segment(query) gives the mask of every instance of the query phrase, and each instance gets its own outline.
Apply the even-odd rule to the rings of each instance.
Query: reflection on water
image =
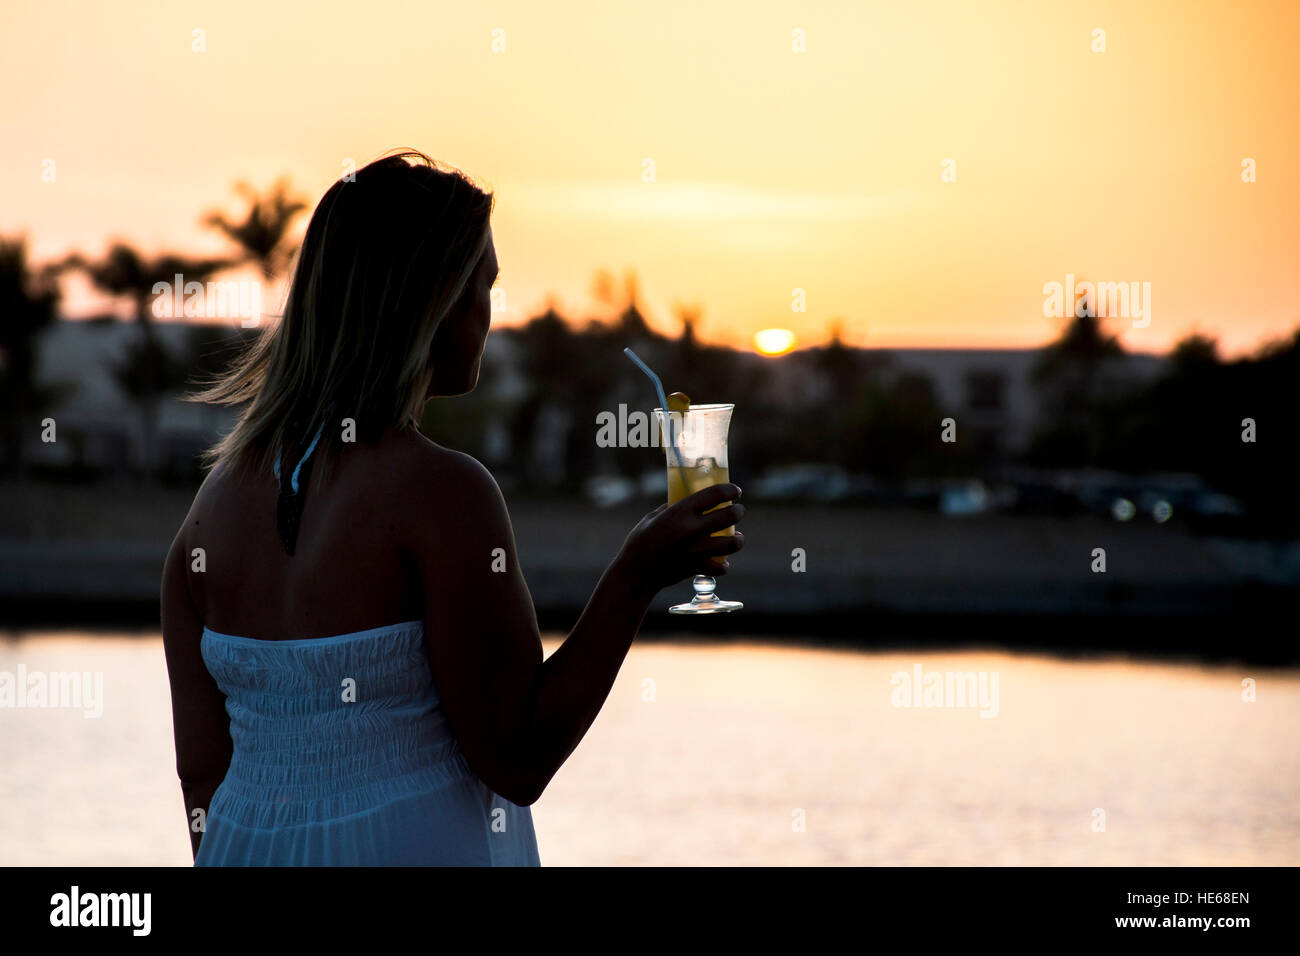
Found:
[[[1195,865],[1300,863],[1300,810],[1294,798],[1300,766],[1300,675],[1293,671],[1124,661],[1081,662],[994,653],[865,653],[732,644],[709,646],[650,644],[634,648],[597,723],[533,810],[543,864],[1080,864]],[[103,715],[95,720],[70,709],[0,709],[0,864],[189,865],[190,857],[172,744],[166,673],[160,639],[72,634],[0,640],[0,672],[103,672]],[[986,719],[973,707],[895,707],[895,673],[915,674],[918,664],[925,674],[949,671],[997,673],[997,714]],[[1243,704],[1241,682],[1256,680],[1258,701]],[[1105,832],[1093,832],[1095,810],[1104,811]]]

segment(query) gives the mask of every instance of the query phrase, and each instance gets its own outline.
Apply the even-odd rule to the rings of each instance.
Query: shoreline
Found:
[[[1106,652],[1278,664],[1300,664],[1300,645],[1283,625],[1300,602],[1300,543],[1202,536],[1181,523],[1121,523],[1099,517],[992,514],[955,518],[917,509],[754,501],[745,519],[746,547],[719,583],[720,594],[746,604],[740,613],[687,619],[666,614],[667,606],[690,597],[688,581],[658,593],[646,618],[641,640],[695,633],[703,640],[734,640],[741,634],[814,646],[1035,649],[1066,655]],[[0,630],[67,628],[156,632],[161,571],[170,542],[192,499],[188,489],[29,488],[0,523]],[[543,631],[564,633],[573,626],[598,580],[630,529],[654,503],[645,501],[602,510],[578,499],[518,496],[509,505],[521,563]],[[1106,573],[1092,571],[1096,548],[1106,549]]]
[[[759,612],[684,619],[653,608],[668,603],[661,592],[642,626],[636,643],[725,644],[761,643],[793,647],[872,651],[940,651],[977,650],[1044,654],[1067,660],[1120,656],[1135,659],[1300,668],[1300,645],[1283,637],[1275,615],[1090,615],[894,613],[866,607],[835,612],[778,614]],[[0,642],[72,630],[121,637],[153,638],[159,631],[156,602],[129,600],[72,601],[59,599],[7,600],[0,626]],[[538,608],[539,627],[545,639],[561,639],[579,618],[582,608]],[[1229,644],[1224,638],[1233,633],[1238,637]]]

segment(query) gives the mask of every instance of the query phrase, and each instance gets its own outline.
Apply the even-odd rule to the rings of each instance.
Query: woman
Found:
[[[653,595],[695,573],[725,574],[726,555],[743,547],[743,535],[711,537],[711,533],[741,521],[743,505],[708,509],[741,496],[736,485],[718,485],[642,518],[604,572],[578,622],[561,647],[544,662],[535,611],[516,557],[513,530],[499,488],[481,463],[422,437],[416,423],[427,397],[462,395],[474,389],[490,320],[490,291],[499,272],[489,222],[494,199],[457,171],[441,169],[421,153],[405,152],[373,163],[328,190],[310,220],[281,322],[197,399],[244,406],[235,428],[208,453],[212,467],[170,549],[162,583],[162,627],[171,686],[177,759],[197,865],[286,865],[539,864],[530,807],[587,731],[607,695]]]

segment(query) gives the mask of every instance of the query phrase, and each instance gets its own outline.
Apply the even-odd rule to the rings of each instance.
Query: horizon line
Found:
[[[1034,345],[983,345],[863,344],[840,339],[842,347],[866,352],[911,351],[951,352],[1034,352],[1049,348],[1057,339],[1050,339]],[[610,330],[617,328],[618,317],[576,319],[548,306],[527,319],[493,325],[488,333],[518,331],[553,311],[569,329],[577,334],[585,334],[590,326],[595,325]],[[794,354],[828,347],[834,339],[828,335],[823,339],[807,344],[801,344],[786,352],[774,355],[766,355],[753,346],[745,347],[723,342],[695,339],[701,347],[725,349],[766,359],[777,360]],[[1251,348],[1231,353],[1217,353],[1219,362],[1256,359],[1272,348],[1285,345],[1300,335],[1300,319],[1289,332],[1260,340]],[[237,320],[227,317],[209,319],[200,318],[152,317],[151,322],[156,325],[224,328],[233,333],[247,330],[237,324]],[[109,324],[135,325],[138,319],[110,312],[94,314],[74,315],[57,314],[55,321],[83,324]],[[1120,342],[1124,355],[1165,358],[1173,354],[1172,348],[1162,352],[1128,349]],[[656,330],[647,320],[646,327],[653,336],[672,342],[681,340],[681,333],[672,334]],[[1183,340],[1197,335],[1219,344],[1218,338],[1204,333],[1190,332]]]

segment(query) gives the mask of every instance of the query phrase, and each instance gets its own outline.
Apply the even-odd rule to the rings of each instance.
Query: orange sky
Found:
[[[77,249],[96,254],[116,235],[154,251],[223,252],[222,240],[197,224],[201,213],[220,204],[236,209],[230,185],[243,177],[262,187],[286,173],[313,204],[350,157],[363,164],[392,146],[413,145],[462,168],[499,193],[494,225],[510,322],[532,316],[553,292],[563,310],[588,315],[594,270],[637,269],[653,326],[675,333],[677,302],[702,306],[701,337],[746,347],[758,328],[793,328],[804,345],[824,339],[830,319],[841,316],[848,340],[873,346],[1032,346],[1053,335],[1061,320],[1043,317],[1044,283],[1077,277],[1152,284],[1149,327],[1112,320],[1129,349],[1160,351],[1192,329],[1216,335],[1232,355],[1300,325],[1300,65],[1300,2],[699,3],[359,3],[175,2],[106,4],[8,0],[0,16],[0,233],[27,232],[38,260]],[[1257,183],[1241,182],[1244,157],[1257,161]],[[806,289],[807,312],[791,312],[793,288]],[[70,286],[70,312],[96,305]],[[191,52],[193,28],[206,30],[206,53]],[[793,29],[805,30],[807,53],[791,52]],[[41,182],[43,159],[55,159],[56,182]],[[1106,52],[1092,53],[1094,27],[1105,29]],[[941,181],[943,160],[955,160],[956,182]],[[642,182],[644,159],[654,159],[657,182]],[[505,52],[492,52],[495,28],[504,30]]]

